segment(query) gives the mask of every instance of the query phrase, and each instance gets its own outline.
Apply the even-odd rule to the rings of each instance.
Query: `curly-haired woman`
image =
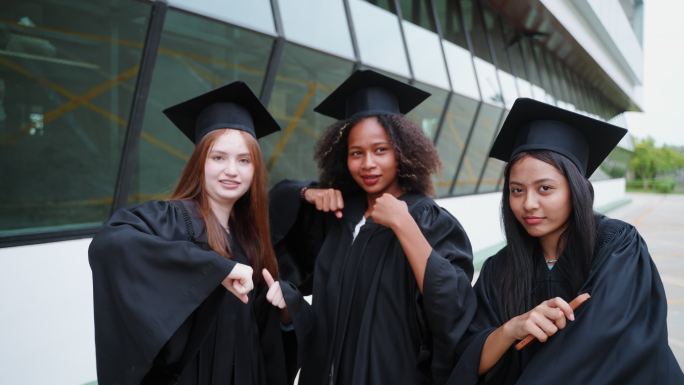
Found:
[[[356,72],[317,107],[316,111],[340,120],[328,128],[318,142],[315,154],[321,178],[317,185],[284,180],[272,189],[270,210],[273,236],[283,280],[282,292],[297,335],[301,368],[300,384],[442,384],[456,361],[456,346],[475,313],[475,301],[470,283],[473,271],[471,245],[457,220],[427,196],[433,192],[430,176],[441,165],[435,148],[418,126],[402,115],[424,100],[428,93],[369,70]],[[313,293],[313,300],[310,306],[301,296]]]

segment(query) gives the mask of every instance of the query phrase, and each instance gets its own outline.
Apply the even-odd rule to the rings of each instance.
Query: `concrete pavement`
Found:
[[[652,257],[658,269],[665,288],[668,304],[668,327],[670,347],[676,356],[680,366],[684,368],[684,195],[670,195],[635,193],[630,193],[631,203],[611,211],[606,215],[630,223],[636,227],[646,242]]]

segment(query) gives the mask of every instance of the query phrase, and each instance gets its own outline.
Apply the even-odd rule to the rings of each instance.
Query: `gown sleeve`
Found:
[[[472,385],[480,383],[505,384],[509,382],[514,384],[515,380],[507,381],[510,377],[514,376],[517,371],[518,362],[516,352],[507,351],[492,369],[482,376],[478,374],[482,350],[488,336],[506,321],[502,317],[503,312],[499,310],[496,299],[497,292],[494,260],[500,253],[487,259],[481,267],[479,277],[473,288],[477,301],[477,309],[475,317],[469,326],[465,336],[458,346],[459,354],[459,360],[452,372],[447,383],[451,385]]]
[[[116,212],[94,238],[89,247],[89,260],[92,272],[95,318],[95,332],[98,378],[99,384],[139,384],[153,364],[162,348],[177,331],[177,338],[183,339],[183,330],[178,330],[202,303],[220,286],[222,281],[231,271],[235,263],[210,250],[205,250],[192,241],[186,226],[187,221],[180,209],[171,202],[149,202],[131,209],[122,209]]]
[[[254,303],[255,314],[259,331],[261,351],[264,359],[266,384],[280,385],[292,384],[296,374],[296,367],[293,367],[294,363],[287,359],[286,342],[291,332],[282,331],[280,325],[280,310],[269,303],[266,298],[267,288],[264,284],[259,284],[255,290]]]
[[[458,359],[457,347],[473,318],[476,310],[476,300],[470,283],[473,275],[472,250],[468,237],[458,221],[446,211],[435,204],[430,204],[418,208],[418,214],[414,216],[420,229],[433,249],[428,259],[425,273],[421,307],[431,335],[432,357],[431,368],[434,384],[444,384]]]
[[[598,249],[594,257],[595,261],[586,284],[581,290],[591,293],[591,299],[575,312],[576,320],[541,347],[525,368],[518,382],[524,384],[537,384],[560,383],[571,377],[574,383],[655,384],[684,384],[684,376],[668,345],[666,320],[667,306],[663,285],[644,241],[634,227],[623,222],[610,219],[604,219],[599,230]]]
[[[285,348],[287,357],[298,357],[296,367],[300,367],[302,360],[306,358],[302,356],[313,339],[312,337],[315,326],[315,317],[312,306],[305,300],[304,295],[312,295],[315,260],[325,237],[325,227],[323,215],[312,206],[302,201],[299,193],[303,187],[315,186],[315,183],[298,181],[284,180],[274,186],[269,193],[269,214],[273,245],[278,259],[281,289],[295,330],[295,338],[292,338],[292,333],[285,335]],[[293,366],[288,362],[288,370]]]

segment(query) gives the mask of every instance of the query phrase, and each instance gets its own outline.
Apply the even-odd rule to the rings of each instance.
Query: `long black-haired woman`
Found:
[[[274,187],[271,194],[272,229],[282,277],[291,283],[283,282],[282,291],[297,334],[301,369],[300,384],[443,384],[456,361],[456,346],[475,313],[475,304],[470,283],[473,271],[471,249],[467,236],[457,220],[428,197],[432,190],[430,175],[440,165],[436,150],[418,126],[402,116],[429,95],[417,89],[372,71],[357,71],[317,107],[317,111],[340,120],[327,129],[317,144],[315,156],[320,170],[320,185],[284,181]],[[305,302],[301,294],[314,293],[312,306]]]
[[[625,134],[626,130],[568,111],[529,99],[518,99],[514,105],[495,142],[490,155],[507,162],[502,202],[502,213],[507,245],[484,263],[475,289],[478,299],[478,313],[471,327],[469,342],[450,380],[454,384],[486,383],[491,384],[683,384],[684,377],[668,345],[666,321],[667,304],[663,287],[646,245],[634,227],[626,223],[593,213],[593,188],[588,178]],[[519,351],[512,345],[529,335],[538,340]],[[574,311],[570,302],[581,294],[587,301]]]

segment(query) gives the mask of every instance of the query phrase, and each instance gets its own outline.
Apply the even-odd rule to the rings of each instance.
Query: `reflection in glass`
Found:
[[[497,191],[500,183],[500,179],[502,175],[506,163],[494,158],[488,158],[484,172],[476,193],[485,193]]]
[[[273,184],[283,179],[317,179],[317,169],[313,158],[314,146],[322,131],[335,120],[314,112],[313,108],[332,92],[340,83],[348,77],[354,63],[289,43],[285,45],[281,64],[278,69],[275,85],[268,108],[282,127],[282,132],[260,140],[263,153],[269,173],[269,182]]]
[[[437,196],[445,196],[449,195],[449,191],[460,159],[464,149],[466,140],[474,118],[477,111],[478,101],[456,94],[452,94],[447,113],[444,120],[437,142],[437,147],[442,164],[441,172],[436,175],[433,180]]]
[[[453,191],[453,195],[462,195],[475,193],[479,177],[485,162],[488,157],[488,152],[501,118],[503,108],[483,103],[481,107],[468,145],[463,163],[460,168]]]
[[[431,96],[414,109],[407,114],[407,117],[419,125],[422,129],[425,135],[433,141],[438,127],[440,117],[444,109],[448,92],[444,90],[423,84],[417,83],[415,86],[431,94]]]
[[[393,0],[365,0],[369,3],[381,8],[385,10],[396,14],[395,6]]]
[[[482,96],[482,100],[497,105],[503,105],[504,100],[503,95],[495,67],[496,62],[491,54],[486,28],[489,28],[483,22],[490,26],[494,22],[491,18],[484,20],[479,4],[473,0],[465,0],[461,2],[466,28],[471,38],[473,48],[475,68]]]
[[[554,96],[557,101],[566,101],[564,94],[559,81],[557,71],[555,67],[554,55],[545,49],[541,51],[542,55],[543,63],[545,64],[550,82],[552,91]]]
[[[497,191],[499,180],[502,176],[503,170],[506,163],[495,158],[488,157],[485,164],[477,189],[477,193],[485,193]],[[505,119],[505,115],[509,112],[505,111],[499,122],[496,132],[498,133]],[[494,136],[490,145],[487,149],[487,157],[490,150],[496,136]]]
[[[436,32],[435,24],[429,6],[428,0],[400,0],[403,19],[422,27],[432,32]]]
[[[439,19],[443,38],[450,42],[467,50],[468,47],[460,13],[459,2],[450,0],[433,0],[433,4]]]
[[[164,199],[169,197],[185,164],[193,150],[193,144],[163,115],[162,110],[177,103],[236,80],[243,80],[258,96],[273,42],[271,37],[178,11],[168,10],[146,108],[142,135],[140,141],[138,162],[129,197],[129,202],[140,202],[152,199]]]
[[[523,45],[521,41],[522,37],[512,26],[502,19],[500,19],[502,28],[502,40],[504,43],[504,49],[507,56],[510,61],[512,74],[516,79],[517,88],[520,97],[524,97],[533,98],[532,89],[529,79],[528,70],[526,66],[522,55]],[[510,103],[507,99],[506,103]]]
[[[531,51],[538,69],[539,71],[539,76],[541,80],[541,86],[545,91],[545,95],[546,97],[544,101],[550,104],[555,104],[555,100],[558,95],[554,93],[554,88],[551,82],[550,76],[544,58],[544,49],[538,44],[531,43],[532,50]]]
[[[64,230],[97,225],[107,218],[110,210],[118,169],[150,8],[148,3],[124,1],[65,2],[53,0],[11,0],[2,2],[2,17],[0,21],[0,165],[0,180],[3,184],[0,190],[0,235],[5,236],[34,232]]]
[[[527,80],[531,83],[533,91],[534,98],[541,101],[545,99],[545,93],[543,90],[543,85],[539,74],[540,74],[532,47],[532,44],[529,38],[521,37],[515,45],[519,45],[523,63],[526,67]]]
[[[492,47],[497,68],[506,72],[512,75],[513,71],[508,56],[506,48],[506,43],[502,34],[501,25],[499,17],[495,14],[482,2],[482,10],[484,21],[484,26],[486,29]]]

